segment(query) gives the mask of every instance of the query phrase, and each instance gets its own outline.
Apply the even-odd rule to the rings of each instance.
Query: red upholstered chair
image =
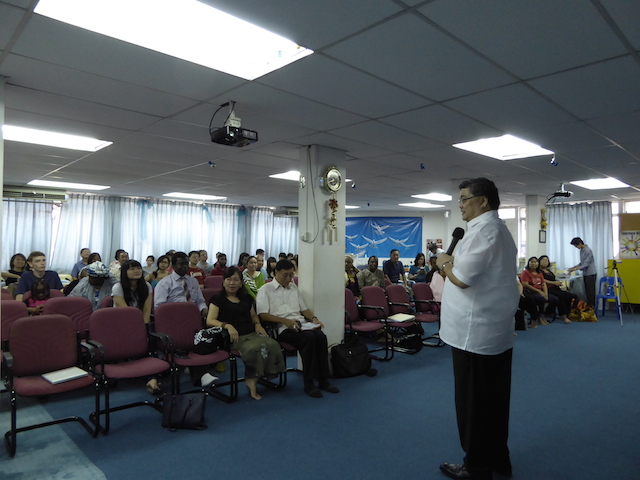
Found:
[[[428,346],[435,346],[440,347],[446,345],[440,339],[439,335],[440,321],[440,302],[434,300],[433,294],[429,285],[425,283],[414,283],[413,287],[415,308],[416,307],[417,316],[424,317],[427,323],[433,323],[437,322],[438,326],[438,332],[430,336],[423,339],[423,345]],[[430,339],[437,339],[437,343],[426,342]]]
[[[109,308],[113,307],[114,303],[113,296],[106,296],[108,297],[104,297],[101,304],[101,308]]]
[[[211,298],[216,295],[220,293],[221,289],[209,288],[205,288],[202,292],[204,298],[207,303],[207,307],[209,303]]]
[[[421,299],[428,294],[426,292],[432,293],[427,283],[415,283],[414,286],[418,285],[418,289],[420,301],[411,305],[409,296],[403,285],[391,285],[386,288],[392,314],[399,313],[406,313],[415,316],[415,320],[425,324],[430,323],[439,322],[439,315],[433,313],[430,309],[432,303]],[[431,335],[422,338],[423,345],[428,346],[442,346],[441,342],[435,343],[426,342],[429,338],[438,338]]]
[[[350,289],[345,288],[345,330],[347,334],[356,334],[361,333],[370,334],[374,334],[380,330],[384,330],[385,346],[370,350],[370,357],[374,359],[385,361],[393,354],[391,341],[387,333],[385,324],[377,320],[360,320],[360,312],[355,297]],[[371,352],[381,351],[385,350],[385,357],[380,357],[375,355],[371,355]]]
[[[162,303],[155,311],[155,328],[157,333],[168,336],[169,358],[172,368],[174,381],[174,393],[180,393],[179,368],[210,365],[229,360],[230,368],[230,381],[218,383],[206,390],[211,394],[228,402],[236,401],[238,395],[237,376],[237,365],[235,356],[226,351],[220,350],[212,354],[202,355],[193,352],[195,334],[204,327],[200,311],[193,302],[177,302],[173,303]],[[186,358],[175,356],[176,350],[187,352]],[[219,388],[229,386],[229,394],[222,393]]]
[[[79,349],[77,336],[70,317],[62,315],[40,315],[42,316],[20,318],[14,322],[9,333],[10,352],[3,353],[7,376],[4,384],[11,393],[11,428],[5,434],[5,444],[9,455],[13,457],[16,451],[18,433],[53,425],[70,422],[78,422],[93,436],[97,436],[97,430],[93,429],[85,420],[77,416],[71,416],[41,423],[17,427],[17,396],[34,397],[47,396],[93,386],[95,393],[95,410],[93,414],[98,418],[99,402],[99,393],[98,382],[89,369],[87,376],[54,384],[44,379],[42,374],[77,366],[79,361]],[[85,345],[91,359],[94,349]]]
[[[12,325],[18,318],[28,317],[29,315],[26,305],[22,301],[10,300],[4,300],[3,298],[1,308],[1,326],[0,333],[1,335],[2,349],[6,349],[6,343],[9,337],[9,333]]]
[[[14,300],[14,298],[12,294],[7,290],[3,288],[1,289],[0,290],[1,298],[3,302],[7,300]]]
[[[212,275],[205,278],[205,289],[210,288],[220,290],[222,289],[223,281],[224,277],[220,275]]]
[[[70,317],[76,330],[82,339],[86,339],[86,332],[89,327],[89,319],[93,311],[91,301],[85,297],[56,297],[48,300],[44,305],[43,314],[61,314]]]
[[[129,307],[115,307],[96,310],[92,314],[89,321],[89,339],[86,341],[97,348],[95,369],[105,393],[105,407],[98,415],[105,414],[105,427],[101,426],[96,415],[92,415],[90,419],[104,434],[108,433],[110,426],[110,416],[111,412],[144,405],[150,406],[161,412],[161,407],[155,403],[144,401],[136,402],[115,407],[110,407],[110,399],[109,380],[136,378],[144,378],[164,372],[171,369],[169,362],[153,356],[148,335],[163,341],[162,336],[154,333],[148,334],[141,309]]]

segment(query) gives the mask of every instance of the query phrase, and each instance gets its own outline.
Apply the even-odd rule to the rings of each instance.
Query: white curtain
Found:
[[[569,243],[574,237],[580,237],[593,251],[598,277],[606,276],[607,261],[613,257],[612,211],[610,202],[594,202],[571,205],[567,204],[552,205],[548,206],[548,255],[551,261],[555,261],[559,270],[574,266],[579,263],[579,250]]]
[[[170,249],[185,251],[205,249],[213,260],[216,251],[227,253],[229,264],[235,263],[241,252],[254,252],[258,248],[266,249],[267,255],[277,256],[280,251],[297,252],[298,227],[296,218],[274,218],[272,209],[260,207],[253,208],[224,205],[205,205],[179,201],[138,199],[71,194],[68,201],[59,206],[48,203],[3,201],[3,223],[2,268],[6,270],[11,256],[18,251],[27,255],[33,250],[41,250],[48,255],[48,268],[64,273],[70,272],[73,265],[78,261],[80,249],[85,247],[101,254],[104,263],[111,263],[118,248],[126,250],[131,258],[143,262],[148,255],[160,256]]]
[[[52,203],[32,201],[3,200],[2,235],[2,271],[8,270],[10,258],[16,253],[22,253],[27,258],[32,251],[41,251],[49,258],[51,254],[53,217],[52,212],[54,207]]]

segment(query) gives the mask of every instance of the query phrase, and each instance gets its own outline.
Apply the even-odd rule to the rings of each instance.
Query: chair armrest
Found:
[[[14,361],[11,353],[7,351],[3,351],[3,364],[7,369],[11,369],[13,366]]]
[[[360,303],[359,308],[364,309],[371,309],[375,310],[377,315],[377,319],[380,320],[384,318],[384,308],[380,306],[376,305],[365,305],[361,304]]]
[[[88,367],[89,371],[94,372],[95,368],[96,347],[84,341],[80,343],[80,347],[86,351],[89,356],[88,361],[88,365],[81,365]],[[85,363],[84,361],[80,363]]]
[[[158,341],[162,344],[163,351],[167,353],[169,362],[173,364],[174,358],[174,349],[173,340],[171,336],[167,334],[159,332],[154,332],[150,331],[149,336],[150,340],[154,339]],[[151,354],[155,353],[150,351],[149,353]],[[156,345],[156,343],[153,344]]]

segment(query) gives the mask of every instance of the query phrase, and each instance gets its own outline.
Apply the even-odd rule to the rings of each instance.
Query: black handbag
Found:
[[[165,394],[163,397],[163,419],[162,426],[173,431],[179,429],[202,430],[207,428],[206,422],[204,417],[205,405],[207,395],[203,392],[197,393],[173,394]]]
[[[210,327],[210,328],[199,330],[194,337],[194,346],[193,351],[200,355],[205,355],[217,352],[219,350],[228,350],[230,345],[230,336],[228,331],[220,327]]]
[[[364,374],[368,374],[371,369],[371,360],[367,346],[356,338],[348,342],[331,347],[331,360],[333,368],[333,373],[334,377],[341,378],[350,377]]]

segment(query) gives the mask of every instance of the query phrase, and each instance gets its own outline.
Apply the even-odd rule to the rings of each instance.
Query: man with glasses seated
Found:
[[[304,392],[311,397],[318,398],[323,397],[321,389],[331,393],[339,393],[338,388],[332,385],[328,380],[329,374],[327,338],[322,331],[322,324],[312,311],[308,309],[293,280],[295,271],[293,263],[289,260],[283,259],[278,262],[275,268],[275,277],[274,281],[267,283],[258,290],[256,302],[256,311],[262,321],[277,323],[278,340],[288,343],[298,349],[303,362]],[[314,382],[318,381],[318,388]]]

